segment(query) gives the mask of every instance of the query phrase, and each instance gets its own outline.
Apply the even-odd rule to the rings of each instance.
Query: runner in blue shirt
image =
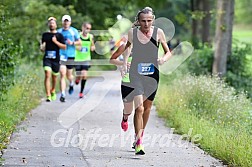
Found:
[[[67,49],[65,50],[60,50],[60,58],[61,62],[60,71],[60,83],[61,95],[60,100],[61,102],[65,102],[65,94],[66,84],[65,77],[67,76],[68,79],[70,83],[69,88],[69,94],[72,94],[74,89],[73,90],[74,82],[74,78],[72,72],[73,72],[75,53],[75,49],[76,51],[75,45],[81,45],[81,42],[79,34],[77,29],[73,27],[71,27],[71,18],[69,15],[65,15],[62,17],[62,21],[63,27],[58,30],[58,32],[62,34],[67,45]]]

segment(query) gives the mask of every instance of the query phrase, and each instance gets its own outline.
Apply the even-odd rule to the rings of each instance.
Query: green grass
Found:
[[[44,91],[43,82],[43,78],[40,76],[43,76],[43,71],[41,66],[41,68],[26,64],[25,66],[21,66],[18,70],[15,78],[16,84],[10,88],[8,92],[5,97],[5,101],[0,101],[0,150],[4,149],[8,143],[10,136],[20,122],[26,118],[28,112],[32,109],[36,107],[40,102],[41,96]]]
[[[250,30],[242,30],[238,31],[234,31],[233,34],[233,38],[237,39],[243,42],[247,42],[252,43],[252,31]]]
[[[234,25],[233,34],[233,38],[238,40],[242,42],[245,42],[252,43],[252,26],[236,25],[235,27]]]
[[[157,98],[155,102],[159,116],[165,118],[168,126],[175,128],[176,133],[187,134],[190,128],[193,129],[191,137],[195,136],[197,134],[203,137],[196,143],[203,149],[215,157],[219,158],[225,163],[235,166],[252,166],[252,116],[252,108],[250,100],[243,94],[236,95],[235,90],[218,79],[205,76],[193,77],[195,76],[188,76],[175,80],[169,84],[165,84],[167,79],[162,79]]]

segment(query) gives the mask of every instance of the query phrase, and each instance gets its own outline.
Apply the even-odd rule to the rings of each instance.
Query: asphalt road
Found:
[[[120,96],[120,75],[116,72],[103,73],[102,77],[93,77],[88,80],[85,91],[85,98],[81,99],[77,98],[80,85],[75,85],[75,92],[71,95],[67,95],[65,104],[59,101],[59,94],[57,100],[49,103],[42,99],[42,104],[30,112],[27,118],[22,124],[18,126],[18,130],[12,135],[10,144],[3,154],[4,162],[4,166],[24,166],[35,167],[39,166],[54,167],[82,167],[91,166],[95,167],[112,166],[116,166],[120,167],[125,166],[155,166],[159,167],[163,166],[168,167],[208,167],[223,166],[218,160],[210,156],[193,144],[185,140],[182,140],[182,136],[173,133],[173,129],[166,127],[162,119],[157,117],[155,107],[152,108],[151,115],[145,131],[144,145],[146,154],[143,156],[135,155],[132,146],[134,136],[132,114],[129,118],[129,128],[127,132],[122,131],[120,125],[123,105]],[[196,139],[201,136],[195,136]]]

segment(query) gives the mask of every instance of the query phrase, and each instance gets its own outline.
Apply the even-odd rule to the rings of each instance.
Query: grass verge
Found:
[[[225,83],[216,78],[204,76],[197,77],[189,75],[183,78],[175,80],[170,84],[165,84],[166,80],[162,79],[156,102],[158,115],[164,118],[169,126],[175,129],[177,133],[186,134],[192,128],[192,132],[191,137],[200,135],[201,139],[196,142],[201,148],[213,156],[232,166],[252,166],[252,116],[252,109],[250,100],[243,94],[241,93],[237,95],[232,87],[227,86]]]
[[[19,123],[26,118],[28,112],[39,104],[41,100],[41,96],[44,91],[43,82],[43,78],[40,76],[43,76],[43,69],[39,68],[34,65],[30,65],[26,64],[21,66],[17,71],[15,79],[16,84],[10,88],[5,96],[3,101],[0,101],[0,150],[4,149],[8,143],[11,135],[16,128]]]

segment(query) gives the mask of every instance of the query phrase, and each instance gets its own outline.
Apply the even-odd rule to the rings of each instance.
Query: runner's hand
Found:
[[[73,42],[71,40],[67,39],[67,44],[69,45],[73,45]]]
[[[82,47],[78,45],[77,47],[76,45],[76,49],[80,51],[82,50]]]
[[[127,67],[128,71],[129,71],[131,64],[131,62],[127,62]]]
[[[52,37],[52,40],[54,43],[57,42],[57,39],[55,35]]]
[[[121,69],[121,76],[124,77],[126,75],[127,71],[127,64],[124,64]]]
[[[44,42],[40,44],[40,49],[41,51],[45,51],[46,43]]]
[[[157,60],[159,65],[162,65],[166,62],[163,57],[162,58],[158,58]]]
[[[91,51],[94,51],[95,50],[95,46],[91,46]]]

